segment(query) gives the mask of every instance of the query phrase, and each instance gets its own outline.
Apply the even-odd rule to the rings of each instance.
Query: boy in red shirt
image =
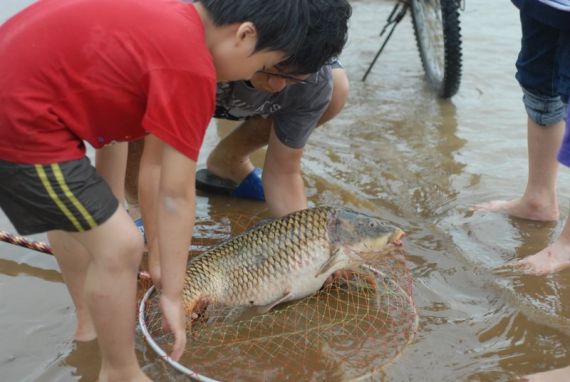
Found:
[[[28,7],[0,27],[0,205],[20,234],[46,232],[77,310],[76,340],[98,339],[102,357],[99,381],[139,381],[148,379],[140,369],[134,351],[136,277],[143,250],[142,237],[103,178],[117,177],[112,172],[98,175],[85,155],[85,141],[97,149],[114,142],[145,139],[140,185],[141,206],[154,252],[159,250],[162,277],[155,275],[161,289],[161,306],[164,318],[175,336],[172,357],[178,360],[186,343],[182,288],[194,219],[194,178],[196,162],[205,131],[214,110],[216,81],[248,79],[256,72],[273,66],[295,52],[307,32],[307,0],[205,0],[192,4],[171,0],[42,0]]]

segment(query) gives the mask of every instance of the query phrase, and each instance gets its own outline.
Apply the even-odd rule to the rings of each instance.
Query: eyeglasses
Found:
[[[306,79],[300,79],[291,75],[280,73],[271,72],[260,70],[262,71],[258,71],[258,73],[266,74],[267,75],[276,77],[299,84],[306,85],[310,84],[314,84],[317,82]]]

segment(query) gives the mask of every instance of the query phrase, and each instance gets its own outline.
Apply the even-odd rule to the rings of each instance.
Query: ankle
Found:
[[[78,342],[89,342],[97,339],[97,334],[94,327],[91,325],[92,326],[82,325],[83,326],[77,325],[74,337],[74,340]]]
[[[527,192],[522,196],[521,202],[526,205],[529,210],[538,211],[546,211],[558,214],[559,210],[556,195],[532,194]]]
[[[77,310],[76,315],[77,321],[74,339],[79,342],[87,342],[97,339],[97,334],[93,322],[89,313],[86,307]]]
[[[228,151],[219,153],[216,149],[210,153],[207,159],[206,164],[208,168],[232,168],[239,167],[249,162],[249,156]]]
[[[212,156],[213,152],[208,158],[206,164],[208,171],[222,178],[230,179],[238,184],[255,168],[248,157],[233,155],[229,154],[222,157]]]
[[[140,368],[137,370],[133,370],[132,372],[106,373],[108,372],[101,371],[99,375],[98,382],[116,382],[114,381],[121,382],[143,382],[152,381],[146,375]]]

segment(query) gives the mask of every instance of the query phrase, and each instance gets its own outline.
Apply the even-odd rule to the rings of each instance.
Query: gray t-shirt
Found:
[[[273,117],[275,133],[280,141],[287,146],[295,149],[304,147],[310,135],[315,128],[321,116],[329,104],[332,94],[332,85],[331,66],[325,65],[320,71],[310,76],[307,80],[313,82],[309,84],[292,84],[285,87],[282,91],[275,93],[265,92],[254,88],[246,81],[240,81],[218,84],[217,93],[215,118],[238,120],[243,120],[256,116],[260,116],[264,118]]]

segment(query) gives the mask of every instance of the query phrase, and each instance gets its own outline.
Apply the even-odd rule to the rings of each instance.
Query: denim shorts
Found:
[[[523,100],[529,117],[541,125],[551,125],[564,119],[566,115],[566,107],[570,94],[570,12],[558,11],[538,2],[522,1],[523,5],[520,9],[520,17],[522,29],[522,36],[521,47],[516,64],[517,70],[516,77],[524,92]],[[548,18],[541,17],[547,14]]]

